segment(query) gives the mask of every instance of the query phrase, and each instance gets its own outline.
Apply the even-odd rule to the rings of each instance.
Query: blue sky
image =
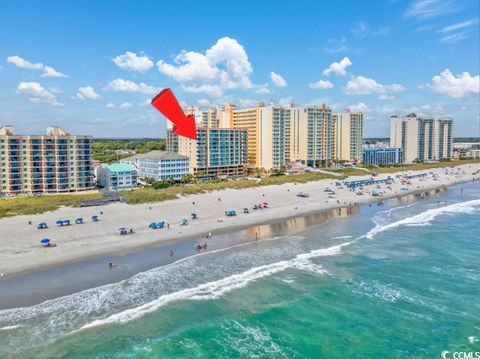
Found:
[[[480,100],[480,49],[479,0],[316,1],[44,1],[2,1],[0,11],[0,124],[14,124],[17,133],[43,133],[48,125],[54,124],[64,127],[72,133],[93,135],[99,137],[164,137],[166,121],[148,102],[162,88],[171,87],[182,105],[191,104],[205,108],[210,105],[234,103],[247,108],[259,101],[302,105],[326,103],[340,111],[347,106],[365,113],[364,136],[389,136],[389,115],[415,112],[430,116],[452,117],[455,121],[454,134],[458,136],[479,136]]]

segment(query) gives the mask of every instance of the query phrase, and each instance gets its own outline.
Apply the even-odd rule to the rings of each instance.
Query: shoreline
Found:
[[[194,240],[204,241],[207,233],[219,236],[273,224],[285,222],[291,219],[349,207],[350,204],[366,204],[423,193],[461,183],[470,182],[477,177],[471,174],[480,169],[480,164],[467,164],[459,167],[466,172],[462,175],[444,175],[444,170],[453,171],[449,166],[429,171],[437,174],[441,178],[437,181],[430,180],[424,181],[412,180],[412,188],[407,192],[400,191],[400,183],[392,184],[393,189],[380,197],[374,197],[370,195],[359,196],[345,189],[339,191],[331,201],[323,191],[327,187],[333,187],[334,180],[327,179],[303,184],[287,184],[237,190],[229,190],[193,195],[170,201],[141,205],[115,204],[93,210],[106,212],[100,222],[69,226],[70,228],[50,228],[45,232],[24,224],[30,219],[35,224],[48,216],[48,223],[54,224],[53,218],[63,216],[72,218],[76,215],[88,218],[87,212],[93,212],[92,208],[65,208],[40,215],[11,217],[0,220],[0,233],[7,233],[12,228],[22,228],[16,238],[10,239],[0,235],[0,269],[5,275],[0,281],[24,276],[30,274],[68,265],[163,248]],[[131,212],[129,219],[135,218],[135,234],[124,236],[105,231],[102,223],[118,225],[125,217],[125,211]],[[137,229],[141,220],[148,224],[147,216],[158,211],[170,211],[169,215],[163,214],[171,225],[170,229],[151,230],[143,228]],[[250,210],[250,214],[242,214],[238,204],[238,194],[244,194],[245,201],[269,202],[269,208],[255,211]],[[181,218],[181,212],[185,218],[191,211],[199,209],[199,219],[184,227],[177,226],[170,218]],[[35,239],[46,234],[51,235],[58,246],[53,248],[41,248]],[[222,222],[217,222],[222,210],[218,204],[227,209],[235,203],[238,216],[231,219],[223,217]],[[296,197],[295,192],[310,192],[310,197],[305,199]],[[13,249],[8,247],[12,240],[20,241]],[[202,213],[211,209],[214,214],[204,217]],[[356,176],[352,179],[363,179],[371,176]],[[265,235],[256,230],[259,238]],[[96,231],[94,226],[100,227],[103,231]],[[52,256],[58,250],[60,256]],[[390,174],[394,179],[396,174],[405,172]],[[217,197],[222,199],[215,203]]]

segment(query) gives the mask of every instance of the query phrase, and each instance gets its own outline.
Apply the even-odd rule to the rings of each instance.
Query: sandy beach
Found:
[[[237,190],[229,190],[193,195],[170,201],[140,205],[114,204],[100,207],[80,208],[65,208],[52,212],[31,216],[17,216],[0,220],[0,272],[6,278],[65,264],[106,256],[128,253],[162,245],[168,250],[168,244],[196,238],[201,242],[205,242],[207,234],[215,235],[261,224],[304,215],[325,210],[344,207],[358,203],[378,202],[388,198],[410,195],[480,178],[475,172],[480,170],[480,164],[476,163],[453,168],[449,167],[408,173],[428,173],[427,177],[411,179],[409,184],[404,184],[394,176],[408,172],[399,172],[390,176],[396,180],[389,187],[383,183],[379,189],[372,185],[364,187],[362,196],[344,186],[338,189],[334,180],[324,180],[302,184],[287,184]],[[169,228],[159,229],[148,228],[150,222],[166,221]],[[41,247],[40,240],[48,237],[57,246],[49,248]],[[58,219],[70,219],[73,224],[61,227],[55,224]],[[120,227],[133,228],[134,234],[120,235]],[[253,210],[252,205],[267,202],[268,208]],[[229,218],[224,214],[228,210],[235,210],[237,215]],[[348,177],[348,181],[371,178],[367,176]],[[48,224],[48,229],[37,229],[37,224],[43,222]],[[299,192],[305,192],[310,195],[306,198],[296,197]],[[85,224],[74,224],[76,218],[84,218]],[[335,195],[331,196],[324,190],[328,187],[335,191]],[[92,215],[98,215],[99,221],[94,223],[91,219]],[[199,219],[191,220],[190,213],[196,213]],[[185,217],[190,223],[182,227],[181,223]],[[370,195],[374,188],[381,196]],[[383,179],[389,175],[378,175],[375,179]],[[243,214],[243,208],[249,208],[249,214]],[[408,192],[401,189],[408,186]],[[256,233],[260,238],[263,233]]]

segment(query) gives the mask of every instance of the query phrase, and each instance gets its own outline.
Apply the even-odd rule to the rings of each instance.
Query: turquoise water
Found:
[[[139,274],[125,281],[92,289],[30,307],[0,311],[0,358],[347,358],[439,358],[442,351],[480,351],[480,185],[468,184],[448,191],[422,200],[391,202],[381,207],[363,207],[358,215],[332,221],[290,236],[276,237],[215,252],[209,252]]]

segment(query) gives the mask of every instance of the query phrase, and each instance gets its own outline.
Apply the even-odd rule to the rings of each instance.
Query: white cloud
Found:
[[[17,94],[26,97],[30,102],[39,104],[63,105],[57,101],[56,96],[44,88],[37,82],[21,82],[18,86],[16,90]]]
[[[285,80],[281,75],[276,73],[272,71],[270,74],[271,81],[277,86],[280,87],[285,87],[287,86],[287,82]]]
[[[467,34],[468,33],[464,31],[464,32],[455,33],[450,35],[445,36],[440,39],[441,42],[446,43],[455,43],[468,37]]]
[[[19,56],[15,55],[16,56],[11,56],[7,57],[7,62],[11,63],[18,67],[33,70],[39,70],[43,71],[42,77],[67,77],[66,75],[57,71],[53,67],[47,66],[42,63],[32,63],[26,60]]]
[[[414,0],[411,4],[407,9],[404,15],[408,18],[413,18],[419,20],[428,20],[437,17],[442,16],[453,13],[459,10],[459,9],[456,5],[454,0]]]
[[[119,108],[124,109],[129,109],[133,107],[133,105],[132,104],[128,102],[126,102],[122,103],[119,107]]]
[[[256,106],[258,101],[253,99],[240,99],[238,100],[239,106],[239,108],[247,108],[254,107]]]
[[[75,97],[81,100],[95,100],[100,98],[100,94],[99,96],[95,91],[94,88],[90,86],[85,86],[87,87],[80,87],[77,92]]]
[[[328,53],[344,53],[349,51],[350,50],[348,46],[347,47],[346,38],[342,37],[338,39],[331,38],[327,40],[327,43],[325,47],[324,46],[324,51]]]
[[[146,55],[140,56],[133,52],[127,51],[125,54],[114,57],[112,60],[119,68],[126,70],[140,72],[145,72],[149,70],[154,64],[152,60]]]
[[[191,93],[204,93],[212,97],[220,97],[223,93],[222,89],[220,86],[216,85],[201,85],[197,86],[193,85],[191,86],[183,86],[184,91]]]
[[[112,81],[105,88],[115,91],[120,92],[138,92],[146,94],[154,94],[160,90],[152,86],[146,84],[142,82],[138,84],[132,81],[119,78]]]
[[[264,85],[260,87],[256,90],[256,93],[261,94],[269,94],[271,92],[267,85]]]
[[[244,47],[234,39],[227,37],[223,37],[216,42],[212,47],[206,50],[204,54],[192,51],[183,51],[178,55],[174,59],[175,64],[168,64],[163,60],[157,61],[158,70],[162,73],[180,83],[187,92],[201,92],[209,94],[211,96],[219,97],[226,89],[247,89],[252,87],[250,76],[253,70]]]
[[[352,63],[348,57],[344,57],[340,62],[333,62],[328,68],[323,71],[323,75],[328,76],[333,73],[339,76],[345,76],[346,74],[346,69],[348,66],[352,65]]]
[[[446,95],[453,98],[463,98],[473,94],[478,94],[480,91],[480,76],[471,76],[469,72],[464,72],[458,75],[454,75],[448,68],[439,75],[434,76],[432,79],[432,83],[430,86],[434,92]]]
[[[363,38],[370,36],[385,36],[389,34],[390,33],[390,29],[388,26],[384,26],[379,28],[375,30],[370,28],[368,24],[364,22],[360,22],[356,24],[351,28],[351,32],[356,36]]]
[[[357,104],[351,105],[347,107],[353,112],[363,112],[361,113],[369,112],[370,110],[370,108],[363,102],[358,102]]]
[[[200,106],[207,107],[211,106],[211,104],[209,100],[204,98],[200,99],[198,99],[197,102]]]
[[[446,33],[466,28],[475,25],[479,23],[479,18],[475,18],[470,20],[446,26],[436,31],[439,33]]]
[[[288,105],[292,103],[293,102],[293,98],[292,96],[288,96],[286,97],[280,98],[279,103],[281,105]]]
[[[390,92],[400,92],[405,90],[404,86],[397,84],[387,85],[383,85],[379,83],[373,79],[362,76],[355,76],[350,80],[348,81],[346,86],[344,90],[346,94],[366,94],[377,93],[384,94]]]
[[[378,97],[378,100],[385,101],[394,100],[395,98],[395,96],[392,96],[383,94]]]
[[[311,89],[327,89],[332,88],[335,86],[330,81],[326,80],[319,80],[319,81],[312,83],[308,84]]]
[[[138,105],[145,107],[146,106],[152,105],[151,104],[151,99],[147,99],[145,100]]]
[[[115,104],[111,103],[107,103],[106,108],[113,109],[116,107]]]

